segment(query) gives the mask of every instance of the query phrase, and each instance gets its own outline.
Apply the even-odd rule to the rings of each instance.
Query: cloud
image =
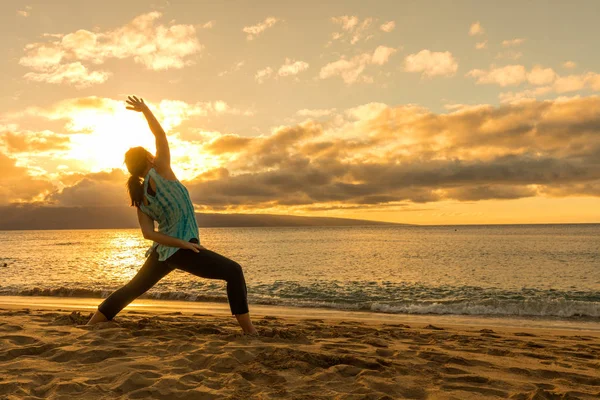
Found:
[[[513,47],[521,45],[525,40],[526,39],[520,38],[514,38],[516,39],[507,40],[503,40],[502,42],[502,46],[505,47]]]
[[[380,29],[383,31],[388,33],[393,31],[395,28],[395,21],[389,21],[385,23],[381,25],[380,24]]]
[[[355,120],[371,120],[379,116],[384,110],[388,109],[387,105],[383,103],[372,102],[345,110],[345,113],[350,119]]]
[[[269,28],[273,27],[277,22],[281,22],[281,20],[274,17],[267,17],[264,21],[259,23],[255,25],[245,27],[241,30],[247,34],[247,40],[252,40]]]
[[[559,93],[569,92],[581,90],[585,88],[587,83],[592,76],[595,76],[595,74],[592,75],[586,74],[584,75],[577,75],[561,76],[556,79],[554,83],[554,90]]]
[[[195,203],[206,209],[232,210],[265,209],[277,207],[326,207],[330,209],[358,206],[367,204],[396,205],[400,202],[424,203],[445,200],[474,201],[494,199],[503,200],[535,196],[600,195],[600,167],[596,161],[600,153],[600,140],[597,132],[600,126],[600,97],[585,98],[526,103],[496,107],[486,105],[463,107],[449,114],[435,114],[425,109],[410,106],[390,107],[381,104],[365,105],[345,112],[352,119],[343,125],[322,125],[314,123],[276,129],[271,136],[244,138],[229,136],[214,140],[215,144],[230,143],[227,164],[187,182]],[[359,125],[363,135],[348,133]]]
[[[563,63],[563,67],[567,69],[573,69],[578,65],[575,62],[571,61],[567,61]]]
[[[282,76],[287,76],[296,75],[301,72],[306,70],[309,68],[309,64],[303,61],[296,61],[286,58],[284,65],[281,66],[278,71],[278,75],[284,77]]]
[[[227,75],[238,71],[245,65],[245,61],[242,61],[235,63],[229,70],[223,71],[218,74],[219,77]]]
[[[25,49],[27,54],[20,59],[19,63],[24,66],[32,68],[32,69],[44,71],[52,68],[59,64],[65,56],[65,51],[59,46],[47,46],[37,43],[26,45]]]
[[[469,34],[471,36],[480,35],[484,34],[484,30],[479,21],[478,21],[470,25]]]
[[[507,103],[519,102],[519,101],[535,99],[542,95],[550,93],[556,93],[560,94],[584,90],[600,91],[600,74],[590,72],[584,74],[576,75],[560,76],[549,68],[544,69],[540,67],[535,67],[528,75],[528,82],[533,85],[545,85],[531,89],[527,89],[523,91],[514,93],[512,92],[501,93],[499,96],[501,102]],[[537,74],[531,74],[538,68]]]
[[[340,25],[342,32],[336,32],[332,34],[332,41],[344,39],[349,39],[350,44],[354,45],[364,38],[367,31],[375,20],[372,18],[366,18],[361,22],[357,16],[350,16],[346,15],[344,16],[334,17],[330,19],[334,24]],[[393,22],[391,20],[388,24]],[[386,26],[389,28],[390,25]]]
[[[214,19],[203,24],[202,27],[204,29],[211,29],[216,25],[216,21]]]
[[[69,147],[70,140],[69,136],[56,134],[50,131],[38,132],[24,131],[26,132],[12,132],[9,131],[0,133],[0,137],[9,152],[12,153],[33,152],[37,153],[55,150],[67,150]]]
[[[487,40],[484,41],[476,43],[475,47],[478,51],[479,50],[487,48]]]
[[[90,71],[83,65],[79,62],[74,62],[72,63],[59,65],[55,68],[51,68],[46,72],[29,72],[24,75],[25,78],[32,81],[56,84],[66,83],[74,86],[77,88],[83,88],[102,83],[109,79],[110,73],[105,71]]]
[[[336,111],[335,107],[330,109],[302,109],[296,112],[297,115],[305,117],[317,118],[322,117],[328,116],[335,112]]]
[[[518,100],[526,98],[533,98],[537,95],[551,92],[560,93],[572,92],[586,89],[590,89],[596,91],[600,91],[600,74],[589,72],[584,74],[563,76],[558,75],[552,68],[546,68],[539,66],[535,66],[528,72],[524,66],[520,65],[509,65],[502,67],[491,66],[489,70],[474,69],[470,71],[465,75],[475,78],[478,84],[496,84],[502,87],[511,86],[516,86],[526,83],[535,86],[544,86],[544,88],[536,89],[528,89],[522,92],[516,93],[509,92],[501,94],[500,97],[504,102]]]
[[[302,61],[297,61],[287,58],[286,57],[284,64],[279,67],[277,71],[276,75],[280,77],[294,76],[308,69],[309,67],[309,63]],[[258,70],[255,75],[255,80],[260,84],[264,83],[268,79],[272,76],[275,71],[270,67],[265,67],[265,68]]]
[[[273,71],[271,67],[267,67],[265,68],[257,71],[255,75],[255,80],[260,84],[261,84],[272,75]]]
[[[356,56],[349,60],[343,58],[337,61],[329,63],[322,67],[318,76],[322,79],[325,79],[336,76],[340,76],[344,81],[345,83],[350,84],[355,83],[366,67],[372,60],[372,56],[367,53],[363,53],[363,54]]]
[[[233,211],[274,209],[285,210],[330,209],[374,206],[393,207],[403,204],[433,202],[445,200],[474,201],[494,199],[503,200],[535,196],[600,196],[600,96],[590,96],[540,101],[533,100],[496,107],[486,104],[454,107],[451,112],[437,114],[423,107],[408,105],[392,107],[382,103],[368,103],[339,112],[330,120],[319,122],[309,120],[297,125],[278,127],[268,134],[251,137],[217,133],[192,149],[194,157],[214,161],[185,182],[197,207],[204,210],[228,210]],[[126,177],[121,170],[111,170],[100,174],[62,174],[57,179],[65,187],[59,191],[43,179],[32,177],[27,169],[16,166],[15,160],[0,155],[0,195],[2,202],[43,200],[61,206],[92,205],[119,205],[127,201],[123,185]],[[79,107],[87,111],[104,103],[102,98],[80,100]],[[324,115],[333,110],[306,110],[296,114],[305,116]],[[164,109],[189,110],[187,103],[172,102]],[[214,111],[228,109],[224,105],[215,103],[212,107]]]
[[[107,124],[106,129],[116,129],[111,123],[122,123],[123,116],[138,120],[133,113],[125,108],[125,101],[95,96],[87,96],[62,100],[50,106],[44,108],[36,107],[30,107],[21,112],[7,117],[15,119],[35,116],[55,120],[66,120],[65,129],[69,132],[91,132],[102,124]],[[163,99],[154,104],[146,99],[146,103],[151,107],[161,124],[167,131],[179,125],[185,120],[196,116],[223,115],[242,115],[247,116],[254,115],[252,111],[233,107],[221,100],[191,103],[179,100]],[[141,119],[140,126],[145,127],[145,122]]]
[[[130,204],[125,185],[129,176],[120,169],[114,169],[107,172],[103,172],[83,174],[74,174],[65,178],[74,182],[60,190],[55,192],[46,197],[45,201],[56,206],[70,206],[89,207],[100,206],[104,207],[115,206],[122,206]]]
[[[124,26],[104,32],[93,32],[83,29],[67,34],[44,34],[50,41],[28,44],[25,48],[25,55],[19,60],[20,64],[36,71],[25,75],[26,79],[55,83],[79,84],[83,86],[104,82],[108,77],[108,73],[101,71],[90,71],[89,67],[100,65],[111,59],[124,59],[129,58],[151,70],[179,69],[194,63],[190,57],[199,52],[202,47],[197,39],[195,27],[191,25],[156,25],[156,21],[163,15],[158,12],[151,12],[137,17]]]
[[[528,197],[533,197],[538,194],[535,185],[529,186],[515,186],[499,184],[494,184],[490,185],[481,185],[469,187],[451,188],[444,190],[444,196],[461,201],[498,200],[516,199]]]
[[[346,84],[352,84],[357,82],[368,65],[383,65],[387,63],[390,57],[397,50],[392,48],[384,46],[379,46],[372,54],[368,53],[362,53],[350,59],[342,58],[340,60],[333,62],[327,64],[321,68],[319,76],[322,80],[336,76],[340,76]],[[366,80],[362,77],[364,82]]]
[[[456,72],[458,68],[458,64],[451,53],[449,51],[443,52],[432,52],[426,49],[421,51],[418,53],[409,55],[405,58],[404,65],[405,71],[410,72],[420,72],[423,77],[446,76],[453,76]]]
[[[22,17],[29,17],[32,9],[32,7],[28,5],[26,6],[25,6],[23,10],[17,10],[17,15],[21,16]]]
[[[371,63],[379,65],[382,65],[388,62],[391,55],[395,53],[397,50],[393,48],[385,46],[378,46],[375,50],[372,56]]]
[[[342,16],[338,17],[334,17],[330,20],[335,23],[340,24],[343,30],[347,31],[351,31],[355,29],[357,27],[359,19],[355,16]]]
[[[244,110],[231,106],[226,102],[221,100],[205,102],[188,103],[180,100],[170,100],[164,99],[159,102],[157,106],[157,118],[159,118],[163,127],[168,130],[180,125],[184,121],[197,116],[203,117],[210,115],[234,115],[251,116],[255,114],[250,110]]]
[[[106,169],[123,167],[123,155],[130,147],[143,146],[153,153],[154,139],[145,120],[141,114],[126,110],[124,101],[98,97],[70,98],[45,107],[30,107],[18,113],[3,116],[8,121],[18,122],[17,126],[27,124],[32,119],[43,125],[49,125],[48,121],[52,121],[53,130],[66,133],[70,141],[63,145],[68,147],[57,156],[58,150],[48,150],[42,159],[38,157],[34,160],[45,166],[50,165],[65,164],[73,171],[97,171]],[[175,172],[180,179],[184,179],[195,174],[213,164],[213,160],[198,152],[199,144],[215,136],[199,128],[192,128],[195,118],[210,116],[252,116],[254,111],[236,107],[220,100],[204,102],[189,103],[178,100],[164,99],[154,103],[145,99],[169,136],[172,158]],[[32,141],[25,139],[25,144],[14,141],[14,146],[36,145],[41,146],[41,140]],[[181,125],[190,120],[189,125]],[[29,158],[35,157],[28,153]]]
[[[240,151],[246,147],[252,140],[251,138],[247,137],[242,137],[235,135],[221,135],[204,146],[204,150],[214,154],[232,153],[236,153]]]
[[[543,86],[532,89],[528,89],[520,92],[504,92],[499,94],[499,98],[501,103],[518,103],[522,101],[530,101],[536,99],[540,96],[544,95],[551,92],[552,88],[547,86]]]
[[[538,86],[551,84],[557,77],[557,75],[552,68],[544,68],[540,66],[536,66],[528,73],[527,78],[528,82],[534,85],[538,85]]]
[[[0,175],[0,205],[5,205],[13,203],[30,202],[42,200],[44,195],[52,191],[54,187],[49,181],[30,175],[28,169],[17,165],[15,160],[0,152],[0,169],[2,172]]]
[[[466,75],[477,79],[477,84],[496,84],[503,87],[514,85],[519,85],[527,79],[527,73],[525,67],[521,65],[509,65],[502,67],[493,67],[488,70],[475,69],[468,72]]]

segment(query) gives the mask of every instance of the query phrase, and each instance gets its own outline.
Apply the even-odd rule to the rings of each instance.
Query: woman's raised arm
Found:
[[[127,104],[129,105],[127,109],[143,113],[147,120],[149,126],[156,139],[156,157],[154,162],[158,167],[167,171],[171,171],[170,162],[170,152],[167,138],[165,132],[158,121],[142,98],[139,99],[135,96],[128,96]]]

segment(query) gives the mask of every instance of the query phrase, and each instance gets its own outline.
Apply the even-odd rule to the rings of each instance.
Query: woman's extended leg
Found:
[[[238,263],[211,250],[203,249],[197,253],[191,250],[180,249],[166,261],[171,267],[178,268],[190,273],[204,278],[225,280],[227,283],[227,295],[231,311],[238,321],[244,332],[250,334],[257,334],[256,330],[253,326],[249,316],[249,311],[247,299],[247,290],[244,275],[241,267]]]
[[[113,293],[100,304],[96,313],[88,323],[90,325],[99,322],[110,320],[136,298],[143,294],[152,287],[165,276],[174,269],[166,264],[168,263],[158,261],[158,253],[153,251],[135,277],[128,283]]]

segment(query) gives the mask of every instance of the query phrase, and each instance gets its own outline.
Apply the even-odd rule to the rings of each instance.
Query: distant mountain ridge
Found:
[[[50,207],[26,205],[12,205],[0,207],[0,230],[38,230],[61,229],[116,229],[135,228],[139,227],[136,214],[130,207]],[[322,217],[310,217],[268,214],[229,214],[203,213],[196,215],[200,227],[252,227],[317,226],[353,226],[376,225],[407,225],[392,223],[342,218]]]

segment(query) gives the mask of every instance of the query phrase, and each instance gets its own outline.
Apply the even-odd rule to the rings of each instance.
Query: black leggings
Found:
[[[176,268],[204,278],[225,280],[227,284],[227,295],[232,315],[248,313],[247,291],[243,272],[241,266],[236,262],[207,249],[201,249],[198,254],[192,250],[180,249],[165,261],[159,261],[156,249],[154,250],[133,279],[124,286],[114,292],[99,305],[98,309],[109,321],[131,302],[154,286],[160,280]],[[189,241],[198,243],[197,238]]]

